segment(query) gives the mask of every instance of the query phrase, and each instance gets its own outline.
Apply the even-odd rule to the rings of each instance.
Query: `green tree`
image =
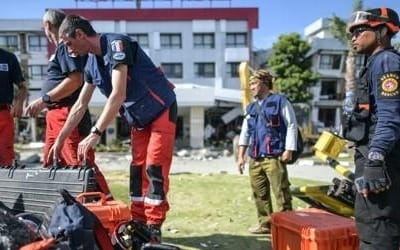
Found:
[[[285,35],[281,35],[276,43],[273,44],[273,53],[267,62],[269,67],[275,74],[275,88],[280,92],[286,94],[292,103],[300,103],[309,101],[312,97],[312,94],[309,88],[315,84],[319,78],[317,74],[313,73],[311,70],[312,63],[311,58],[307,58],[306,56],[311,47],[308,43],[301,38],[299,34],[295,33]]]
[[[346,59],[345,82],[345,88],[346,92],[350,92],[355,90],[355,78],[356,80],[355,74],[356,70],[355,61],[355,53],[351,46],[351,42],[348,38],[346,28],[347,24],[346,21],[340,18],[335,15],[333,15],[331,22],[330,30],[334,37],[338,39],[344,43],[348,45],[348,50]],[[353,11],[358,11],[363,9],[363,0],[354,0],[353,5]]]

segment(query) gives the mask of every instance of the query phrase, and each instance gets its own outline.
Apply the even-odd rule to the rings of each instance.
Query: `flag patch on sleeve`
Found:
[[[112,55],[113,59],[119,61],[117,60],[121,60],[125,59],[126,55],[124,49],[124,45],[122,40],[115,40],[111,42]]]

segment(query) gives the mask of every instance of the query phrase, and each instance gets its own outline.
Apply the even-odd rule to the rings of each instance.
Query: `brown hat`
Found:
[[[254,71],[252,75],[250,77],[249,82],[251,82],[255,80],[259,80],[263,82],[265,84],[270,88],[272,87],[273,79],[273,78],[272,74],[268,71],[264,69],[260,69],[255,71]]]

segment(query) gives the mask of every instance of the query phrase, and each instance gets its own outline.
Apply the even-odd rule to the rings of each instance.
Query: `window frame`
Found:
[[[356,70],[360,70],[364,65],[365,55],[356,55],[354,61],[356,69]]]
[[[234,78],[239,78],[239,68],[240,62],[227,62],[226,68],[226,72],[225,72],[227,77]]]
[[[47,49],[48,45],[46,36],[38,34],[29,34],[27,38],[28,51],[31,52],[40,52],[47,51]],[[38,43],[37,44],[33,44],[31,43],[33,38],[36,38]],[[38,49],[33,49],[36,48]]]
[[[160,36],[160,48],[165,49],[182,49],[182,37],[181,33],[161,33]],[[173,42],[174,38],[178,38],[179,42],[177,43]],[[165,38],[169,41],[167,43],[163,43],[163,38]]]
[[[318,121],[324,124],[324,127],[333,127],[335,126],[336,112],[336,108],[332,108],[334,107],[330,108],[319,108],[318,111]]]
[[[216,71],[215,68],[215,63],[213,62],[195,62],[194,65],[194,73],[196,77],[201,78],[215,78]],[[206,66],[212,66],[212,72],[207,72]]]
[[[215,47],[215,37],[214,33],[193,33],[193,48],[206,49],[214,49]],[[205,41],[207,37],[209,37],[211,38],[211,42],[209,42]],[[198,43],[197,44],[196,38],[199,38],[200,42]]]
[[[161,67],[165,75],[169,78],[183,78],[183,63],[173,63],[170,62],[166,63],[161,63]],[[170,70],[166,70],[168,69],[174,69],[172,70],[172,74],[170,73],[168,73],[168,71],[171,72]],[[175,70],[178,68],[180,68],[180,72]]]
[[[226,47],[236,48],[241,47],[248,47],[248,34],[245,32],[233,32],[229,33],[226,33],[226,41],[225,43]],[[238,39],[240,36],[244,36],[244,42],[239,42]],[[230,38],[231,36],[233,40],[231,43]]]
[[[45,80],[47,75],[47,69],[48,65],[42,64],[31,64],[33,65],[28,65],[28,78],[31,80]],[[33,68],[36,67],[40,67],[41,74],[33,74]]]
[[[132,40],[137,41],[140,46],[140,47],[144,48],[148,48],[150,47],[149,40],[149,35],[146,33],[129,33],[127,34]],[[142,42],[145,37],[146,42]]]
[[[330,70],[340,70],[342,62],[342,56],[344,55],[338,54],[321,54],[320,57],[319,66],[318,64],[319,69]],[[337,65],[337,69],[336,67]],[[340,60],[337,60],[338,59]]]
[[[336,100],[338,95],[337,90],[338,80],[330,79],[323,79],[325,80],[321,80],[320,97],[323,96],[325,97],[326,95],[327,99],[323,98],[322,99],[320,98],[320,100]],[[331,90],[333,90],[333,94],[332,92]]]
[[[15,51],[19,50],[18,35],[6,34],[2,34],[1,36],[0,34],[0,38],[4,37],[6,42],[4,43],[6,44],[0,44],[0,47],[7,48],[5,49],[15,50]],[[15,44],[12,46],[10,46],[10,38],[15,38]]]

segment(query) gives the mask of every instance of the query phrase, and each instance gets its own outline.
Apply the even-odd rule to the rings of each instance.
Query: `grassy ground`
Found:
[[[248,234],[248,228],[257,225],[256,212],[250,189],[248,177],[224,174],[205,175],[193,174],[173,174],[170,179],[170,188],[169,199],[171,207],[166,221],[163,226],[163,241],[179,246],[183,249],[218,249],[235,250],[250,249],[255,250],[270,249],[270,238],[266,236],[256,236]],[[123,172],[114,172],[107,174],[114,196],[128,203],[128,174]],[[293,186],[318,184],[307,180],[291,179]],[[294,198],[293,202],[294,208],[307,207],[302,201]]]

